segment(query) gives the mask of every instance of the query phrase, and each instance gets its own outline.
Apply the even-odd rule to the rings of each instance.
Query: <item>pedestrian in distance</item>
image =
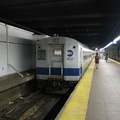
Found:
[[[109,53],[106,53],[105,58],[106,62],[108,62],[109,55],[107,54]]]
[[[99,66],[99,62],[100,58],[98,54],[99,53],[96,53],[95,60],[95,66],[97,70]]]

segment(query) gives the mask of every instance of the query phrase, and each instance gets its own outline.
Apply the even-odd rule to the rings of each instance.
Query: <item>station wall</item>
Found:
[[[104,52],[108,53],[110,58],[115,60],[119,62],[120,62],[120,40],[118,41],[117,42],[117,43],[112,45],[104,50],[106,51]]]
[[[35,50],[35,41],[33,41],[33,33],[25,30],[21,29],[8,25],[4,24],[5,23],[0,23],[0,77],[9,74],[11,74],[17,72],[9,65],[11,65],[20,72],[35,68]]]

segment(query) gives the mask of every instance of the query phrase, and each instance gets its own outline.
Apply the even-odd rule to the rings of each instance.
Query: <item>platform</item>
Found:
[[[57,116],[55,120],[120,120],[120,77],[120,63],[109,59],[107,63],[104,59],[101,59],[100,62],[99,69],[96,69],[94,66],[94,59],[88,69],[81,80],[78,84],[73,92]]]
[[[30,70],[22,72],[23,77],[22,77],[18,74],[16,73],[8,75],[1,77],[0,78],[0,92],[2,92],[13,87],[23,83],[29,81],[33,79],[35,79],[35,70]]]

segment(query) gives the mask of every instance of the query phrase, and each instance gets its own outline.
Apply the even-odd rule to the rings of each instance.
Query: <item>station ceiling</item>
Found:
[[[115,38],[120,34],[120,0],[0,0],[0,20],[1,22],[5,22],[13,25],[31,30],[38,34],[46,34],[52,36],[54,35],[52,34],[57,34],[60,36],[65,36],[73,38],[77,40],[86,45],[92,49],[99,48],[103,47]]]

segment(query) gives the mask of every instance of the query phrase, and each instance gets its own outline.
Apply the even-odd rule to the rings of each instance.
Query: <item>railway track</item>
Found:
[[[44,120],[45,118],[49,113],[53,107],[57,104],[61,97],[61,95],[53,94],[45,94],[39,90],[40,91],[37,91],[26,96],[23,97],[25,98],[15,100],[14,102],[6,107],[1,112],[0,116],[0,120]]]

